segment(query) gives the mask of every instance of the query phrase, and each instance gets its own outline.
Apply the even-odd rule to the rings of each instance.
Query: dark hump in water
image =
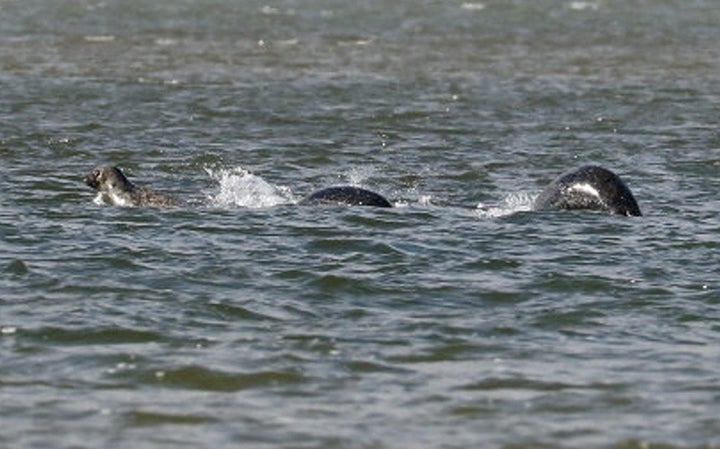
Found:
[[[559,177],[547,186],[535,201],[533,206],[534,210],[557,209],[586,209],[603,211],[611,214],[631,216],[642,216],[641,211],[631,191],[619,177],[611,171],[601,167],[588,165],[567,172]]]
[[[340,205],[363,206],[392,207],[391,203],[381,195],[366,189],[353,186],[336,186],[322,189],[315,192],[302,200],[299,205],[317,205],[336,206]]]

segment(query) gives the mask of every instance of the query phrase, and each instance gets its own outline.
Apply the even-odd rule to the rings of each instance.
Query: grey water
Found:
[[[0,17],[0,448],[617,448],[711,448],[720,446],[720,201],[720,8],[715,0],[457,0],[237,0],[1,0]],[[531,200],[558,174],[589,162],[615,170],[633,191],[645,216],[619,217],[584,211],[530,212]],[[123,208],[97,204],[81,177],[101,162],[121,166],[133,182],[183,198],[183,206],[171,209]],[[387,195],[396,208],[302,207],[295,203],[315,189],[336,184],[356,184]]]

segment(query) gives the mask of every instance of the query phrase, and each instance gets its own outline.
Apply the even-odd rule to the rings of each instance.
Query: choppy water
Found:
[[[0,1],[0,157],[0,446],[11,448],[104,448],[252,447],[313,448],[683,448],[720,446],[720,314],[718,193],[720,169],[720,9],[715,1],[409,1],[154,1]],[[579,212],[528,212],[529,204],[547,182],[570,167],[593,162],[617,171],[635,193],[645,216],[631,219]],[[185,206],[168,210],[98,206],[81,179],[97,163],[122,165],[133,181],[185,198]],[[399,208],[298,208],[296,201],[317,188],[338,183],[358,184],[383,193]]]

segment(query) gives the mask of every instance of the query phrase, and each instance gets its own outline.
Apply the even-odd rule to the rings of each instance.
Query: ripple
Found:
[[[96,345],[113,344],[141,343],[160,342],[167,341],[167,337],[160,333],[151,331],[123,328],[105,328],[99,329],[95,328],[87,329],[55,327],[47,327],[34,330],[24,330],[19,334],[22,336],[29,336],[50,344]]]
[[[183,367],[166,370],[155,371],[150,379],[155,379],[165,385],[170,387],[208,391],[223,391],[228,392],[262,388],[273,388],[299,384],[309,381],[306,377],[293,371],[264,371],[241,373],[229,372],[211,369],[201,366],[191,365]]]
[[[462,386],[462,389],[471,390],[522,390],[547,391],[556,391],[585,389],[616,390],[626,388],[621,384],[615,384],[609,383],[585,385],[574,384],[562,382],[551,382],[520,378],[488,378],[481,381]]]
[[[223,303],[218,303],[215,302],[208,304],[208,309],[221,315],[225,319],[230,319],[237,323],[238,320],[247,321],[261,321],[259,322],[268,321],[279,321],[279,319],[275,317],[250,310],[249,308],[238,305]]]
[[[147,411],[135,410],[124,413],[124,418],[127,424],[132,427],[175,425],[197,425],[217,422],[219,420],[213,417],[204,415],[182,414],[175,414]]]

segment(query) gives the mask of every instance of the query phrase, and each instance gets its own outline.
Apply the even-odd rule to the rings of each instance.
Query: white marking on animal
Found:
[[[601,196],[598,190],[591,185],[587,183],[578,183],[572,185],[568,187],[568,191],[583,193],[594,196],[598,198]]]
[[[127,198],[114,192],[110,192],[109,194],[111,201],[112,204],[119,206],[129,207],[134,205],[129,201],[128,202]]]

